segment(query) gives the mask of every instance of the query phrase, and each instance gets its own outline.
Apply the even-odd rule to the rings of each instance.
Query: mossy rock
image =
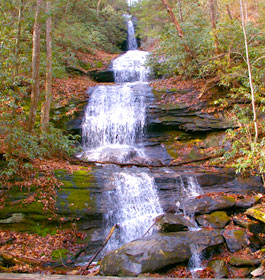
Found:
[[[224,228],[226,224],[230,221],[230,219],[226,212],[222,211],[217,211],[210,214],[207,214],[196,217],[196,219],[200,225],[205,226],[210,226],[214,228],[220,228],[218,229]]]
[[[229,261],[230,264],[237,267],[246,266],[257,266],[261,263],[262,259],[252,258],[254,257],[248,256],[243,256],[245,257],[237,256],[231,256],[231,257]]]
[[[228,248],[230,252],[234,252],[239,251],[239,250],[248,246],[248,238],[247,233],[245,229],[226,229],[223,234],[224,237]]]
[[[255,219],[261,221],[259,222],[265,223],[265,206],[264,204],[260,204],[258,205],[257,205],[251,208],[247,209],[246,213],[249,217],[250,216]]]
[[[90,170],[79,169],[81,170],[75,171],[71,175],[64,170],[56,170],[55,173],[56,177],[64,184],[58,192],[58,197],[56,205],[60,214],[70,215],[75,216],[79,216],[82,214],[86,214],[91,212],[95,212],[96,204],[95,200],[91,194],[91,188],[92,184],[95,180],[93,175]]]
[[[228,276],[228,269],[226,264],[224,260],[214,260],[210,262],[209,261],[208,265],[212,270],[213,268],[214,274],[215,272],[215,277],[220,278],[227,278]]]

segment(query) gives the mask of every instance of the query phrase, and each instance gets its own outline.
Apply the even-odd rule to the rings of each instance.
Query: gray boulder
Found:
[[[195,223],[187,218],[182,214],[178,214],[166,213],[157,223],[158,227],[160,232],[173,232],[186,231],[190,228],[188,227],[196,227]]]
[[[185,208],[187,212],[194,213],[199,213],[203,214],[212,212],[216,210],[227,209],[232,207],[235,206],[236,202],[234,198],[230,196],[224,195],[217,195],[213,196],[207,196],[201,197],[191,200],[186,203],[185,204]],[[183,205],[182,208],[184,208]]]
[[[111,252],[104,257],[101,263],[100,271],[101,275],[126,276],[136,276],[142,273],[153,272],[169,265],[188,261],[192,254],[190,248],[192,244],[196,244],[199,252],[200,252],[209,247],[212,247],[223,243],[223,238],[218,230],[207,231],[201,230],[203,231],[168,233],[159,233],[140,239],[131,242],[118,249]]]

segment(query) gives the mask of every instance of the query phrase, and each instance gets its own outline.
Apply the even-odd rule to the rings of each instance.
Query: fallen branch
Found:
[[[111,237],[114,231],[118,226],[118,224],[115,224],[112,228],[106,239],[103,243],[102,245],[97,251],[91,258],[88,263],[85,267],[85,270],[87,270],[89,266],[90,266],[93,261],[103,249],[106,245]]]
[[[179,166],[191,163],[193,163],[207,160],[220,157],[224,155],[224,152],[214,155],[208,156],[202,158],[185,161],[179,162],[174,162],[174,160],[171,162],[170,162],[169,166]]]
[[[203,161],[208,160],[213,158],[217,158],[223,156],[224,153],[219,153],[221,154],[212,155],[197,159],[189,160],[187,161],[175,162],[175,160],[172,161],[168,164],[163,164],[160,160],[160,164],[151,165],[147,164],[131,163],[121,163],[109,161],[86,161],[78,159],[69,159],[68,161],[72,164],[79,164],[83,166],[91,166],[91,164],[103,164],[101,165],[108,164],[112,164],[117,165],[121,167],[144,167],[149,168],[164,167],[179,166],[191,163]]]
[[[152,229],[154,225],[164,217],[164,214],[161,214],[161,215],[155,218],[153,223],[148,229],[143,236],[144,238],[148,233],[151,229]]]

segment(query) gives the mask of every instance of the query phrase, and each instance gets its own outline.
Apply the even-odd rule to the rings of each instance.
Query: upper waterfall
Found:
[[[137,41],[135,35],[135,33],[133,24],[132,20],[128,20],[127,25],[128,32],[128,36],[127,41],[128,39],[127,49],[130,50],[136,50],[138,48]]]

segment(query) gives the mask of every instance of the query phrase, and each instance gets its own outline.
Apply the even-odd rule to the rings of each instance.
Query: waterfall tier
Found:
[[[145,65],[146,60],[148,55],[148,52],[141,51],[137,50],[132,50],[127,52],[113,61],[113,67],[115,79],[115,82],[119,83],[136,82],[147,82],[148,80],[149,75],[150,71]]]

